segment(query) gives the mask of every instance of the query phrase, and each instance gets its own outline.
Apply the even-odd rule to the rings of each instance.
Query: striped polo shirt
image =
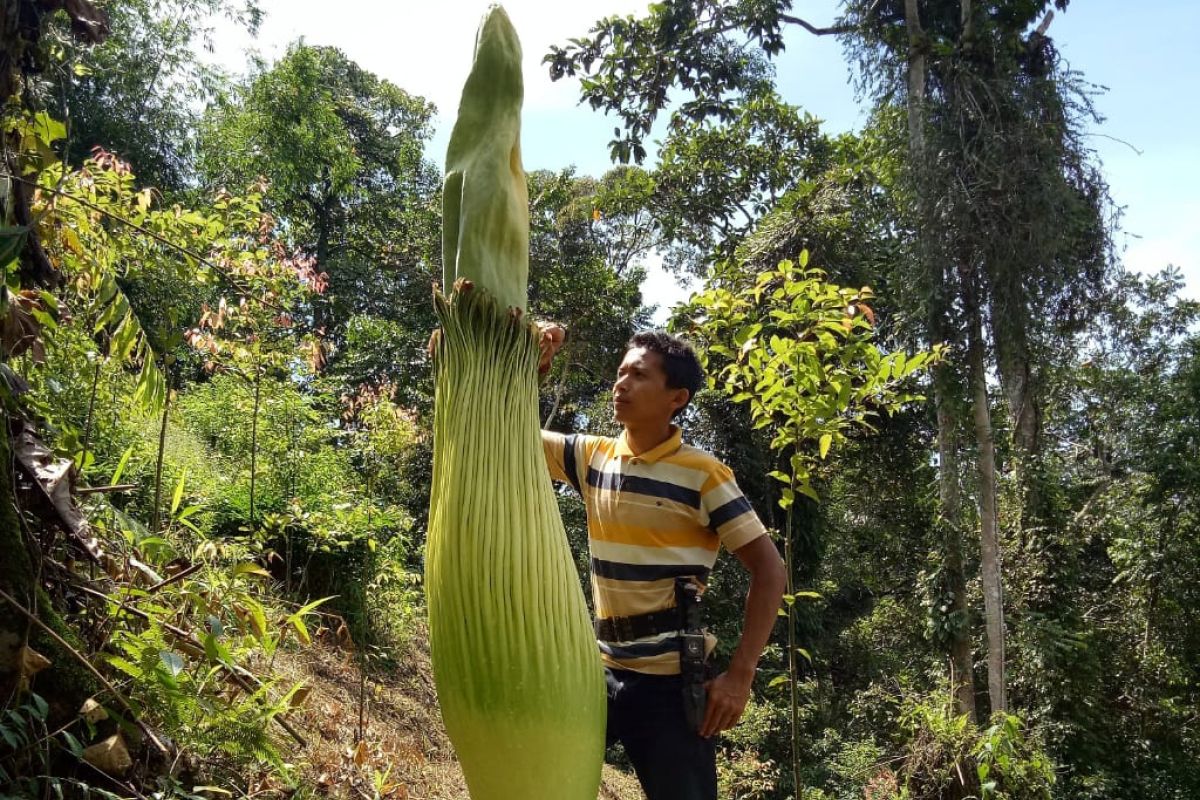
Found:
[[[562,434],[543,430],[543,445],[552,478],[569,484],[580,493],[586,505],[594,603],[597,618],[626,617],[675,607],[674,578],[692,575],[703,587],[722,545],[733,552],[767,531],[737,485],[731,470],[708,452],[683,444],[681,430],[675,425],[670,438],[652,450],[635,456],[623,435],[617,438]],[[677,631],[630,641],[598,641],[605,665],[653,674],[677,674],[680,670]],[[708,634],[708,650],[715,646],[716,638]]]

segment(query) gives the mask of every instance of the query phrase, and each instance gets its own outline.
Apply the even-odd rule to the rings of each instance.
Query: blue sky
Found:
[[[1200,298],[1200,119],[1197,85],[1200,81],[1200,50],[1193,41],[1200,28],[1200,3],[1178,0],[1142,4],[1121,0],[1075,0],[1065,13],[1058,13],[1049,30],[1071,67],[1107,90],[1095,100],[1106,121],[1091,128],[1087,141],[1103,162],[1114,201],[1123,208],[1122,232],[1116,240],[1128,268],[1154,272],[1172,263],[1184,271],[1189,296]],[[268,16],[256,41],[227,28],[217,28],[215,58],[234,70],[243,68],[249,47],[272,59],[296,39],[337,46],[366,68],[437,104],[439,128],[430,147],[430,158],[441,161],[462,83],[469,65],[475,29],[487,0],[422,1],[340,0],[333,15],[326,0],[260,0]],[[577,85],[568,80],[552,85],[539,61],[550,45],[584,33],[601,15],[639,13],[647,0],[596,0],[592,3],[509,0],[505,4],[522,39],[525,52],[526,100],[523,124],[523,152],[527,169],[576,167],[581,174],[600,174],[609,167],[607,144],[616,122],[577,104]],[[863,122],[863,111],[850,84],[850,69],[837,41],[796,31],[777,67],[783,97],[824,120],[829,133],[855,129]],[[836,0],[794,0],[793,12],[817,24],[829,23],[836,15]],[[649,297],[676,298],[685,293],[654,269],[643,292]]]

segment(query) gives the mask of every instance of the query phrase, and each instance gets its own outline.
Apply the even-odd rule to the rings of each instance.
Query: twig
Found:
[[[201,569],[204,565],[203,562],[198,562],[153,585],[146,589],[146,593],[153,593],[166,586],[179,581]]]
[[[131,491],[138,488],[138,484],[118,484],[114,485],[91,487],[82,487],[75,490],[78,495],[87,495],[99,493],[118,492],[122,492]]]
[[[169,754],[169,750],[146,724],[137,718],[137,714],[126,698],[99,672],[91,662],[42,621],[6,592],[0,589],[0,597],[6,601],[31,622],[39,627],[54,640],[69,654],[90,671],[117,700],[125,711],[133,718],[146,736],[163,755]]]
[[[1035,35],[1040,37],[1044,37],[1048,28],[1052,22],[1055,16],[1054,11],[1050,9],[1036,30]]]
[[[1144,151],[1138,148],[1131,143],[1123,139],[1106,134],[1091,132],[1083,133],[1084,136],[1093,137],[1104,138],[1126,146],[1139,156],[1144,155]]]
[[[814,35],[820,36],[849,33],[856,29],[854,25],[838,25],[821,28],[817,27],[803,19],[782,13],[779,19],[785,22],[799,25]],[[883,0],[875,0],[863,16],[864,21],[874,15]]]

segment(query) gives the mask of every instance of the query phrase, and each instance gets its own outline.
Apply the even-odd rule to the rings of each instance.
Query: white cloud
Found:
[[[698,281],[693,278],[680,279],[663,268],[663,260],[659,253],[653,252],[640,264],[646,269],[646,276],[641,285],[642,300],[643,304],[657,306],[651,320],[657,326],[664,326],[674,306],[687,300],[693,292],[700,288]]]

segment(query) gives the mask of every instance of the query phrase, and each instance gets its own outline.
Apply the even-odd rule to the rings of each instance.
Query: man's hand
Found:
[[[786,583],[786,573],[778,551],[768,536],[762,535],[733,551],[750,573],[751,580],[746,603],[745,620],[741,639],[731,659],[729,670],[706,684],[708,698],[705,719],[700,730],[701,735],[708,737],[733,727],[739,720],[749,700],[753,680],[758,661],[774,627]]]
[[[744,676],[730,672],[722,673],[705,684],[707,695],[707,704],[705,717],[699,732],[701,736],[707,738],[733,727],[738,723],[749,701],[754,672],[752,671]]]
[[[539,341],[540,355],[538,369],[539,374],[545,374],[549,369],[553,358],[565,342],[566,331],[563,327],[554,323],[539,323],[540,336]]]

